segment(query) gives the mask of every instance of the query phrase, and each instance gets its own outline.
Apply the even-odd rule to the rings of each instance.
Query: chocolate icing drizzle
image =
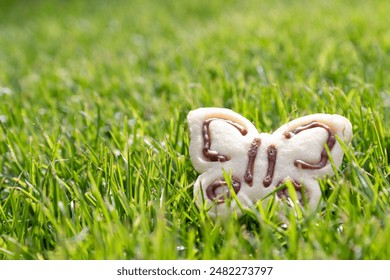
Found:
[[[268,146],[267,150],[268,166],[266,175],[263,181],[263,184],[266,188],[270,186],[272,182],[275,166],[277,154],[277,150],[275,146],[273,145],[269,145],[271,146]]]
[[[223,162],[230,160],[226,155],[219,154],[217,151],[211,150],[211,146],[210,123],[215,120],[224,121],[235,128],[244,136],[248,133],[247,129],[242,125],[230,120],[221,118],[210,118],[205,120],[202,127],[203,143],[203,155],[212,162],[216,161]],[[330,151],[334,147],[336,140],[335,136],[330,127],[320,122],[316,121],[303,125],[289,131],[284,132],[284,138],[289,139],[303,131],[319,127],[325,129],[328,133],[328,137],[326,143]],[[262,142],[260,138],[254,138],[248,151],[248,163],[244,175],[244,181],[252,188],[254,173],[254,164],[257,156],[258,150]],[[210,184],[206,189],[206,195],[210,200],[220,204],[225,202],[225,197],[230,197],[230,191],[227,187],[225,192],[216,193],[217,189],[228,185],[225,179],[220,179]],[[263,186],[266,188],[272,184],[277,156],[277,149],[274,144],[267,147],[267,154],[268,166],[266,174],[263,180]],[[321,152],[321,157],[318,163],[309,163],[302,160],[295,160],[294,165],[300,168],[313,170],[322,168],[327,164],[329,157],[325,146]],[[297,193],[299,202],[303,204],[303,194],[307,197],[307,193],[300,183],[290,178],[286,178],[277,184],[276,189],[290,179]],[[233,176],[231,182],[233,190],[236,194],[240,191],[241,183],[237,177]],[[287,186],[277,191],[277,195],[280,199],[290,197]]]
[[[305,130],[306,130],[318,127],[324,128],[328,132],[328,136],[327,141],[326,143],[330,151],[336,143],[336,139],[334,134],[330,128],[326,125],[315,121],[310,123],[309,124],[300,126],[290,131],[285,131],[284,135],[286,139],[290,139],[292,136],[292,134],[297,134]],[[328,154],[326,149],[324,148],[321,153],[321,157],[319,162],[314,164],[308,163],[302,160],[296,160],[294,161],[294,165],[300,168],[305,169],[311,169],[311,170],[324,168],[323,167],[326,165],[329,158]]]
[[[257,154],[258,149],[261,144],[261,139],[259,138],[254,138],[254,139],[251,144],[250,148],[248,152],[248,162],[246,170],[244,175],[244,179],[247,184],[251,187],[253,183],[253,176],[254,168],[254,164]]]
[[[219,204],[224,203],[224,197],[223,193],[217,195],[216,192],[217,188],[224,186],[228,186],[226,181],[221,179],[216,181],[207,187],[206,192],[207,197],[212,201],[214,201]],[[236,194],[238,193],[241,187],[241,183],[239,179],[233,175],[231,183],[233,189]],[[230,192],[228,188],[225,193],[226,197],[230,197]]]
[[[307,199],[308,195],[307,192],[305,190],[302,186],[301,184],[300,184],[296,181],[292,179],[289,178],[279,182],[275,188],[277,188],[284,184],[288,180],[290,180],[295,188],[298,200],[302,205],[303,203],[303,195],[305,195]],[[287,186],[277,191],[277,196],[281,199],[285,198],[289,198],[290,196]]]
[[[241,125],[230,120],[219,118],[211,118],[204,121],[202,129],[203,137],[203,155],[211,161],[215,161],[224,162],[229,160],[229,158],[225,155],[220,154],[216,151],[210,150],[211,146],[210,127],[210,123],[215,120],[224,121],[236,128],[244,137],[248,132],[245,127]]]

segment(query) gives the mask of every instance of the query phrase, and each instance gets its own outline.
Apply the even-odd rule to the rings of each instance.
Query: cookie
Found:
[[[194,167],[200,174],[194,185],[194,195],[198,206],[204,205],[210,209],[209,213],[212,217],[223,216],[233,210],[240,212],[238,207],[249,208],[274,191],[277,200],[285,200],[295,203],[307,203],[309,207],[314,208],[318,205],[321,194],[318,179],[334,174],[333,167],[339,168],[343,158],[343,151],[338,141],[349,143],[352,137],[352,127],[349,120],[339,115],[321,114],[316,114],[304,116],[285,124],[271,134],[258,132],[251,122],[239,114],[224,108],[200,108],[190,112],[187,117],[190,131],[190,156]],[[295,189],[297,202],[292,201],[286,185],[288,180]]]

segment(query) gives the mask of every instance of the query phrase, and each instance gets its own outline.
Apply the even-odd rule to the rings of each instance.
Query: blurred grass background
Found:
[[[107,259],[138,258],[142,259],[177,258],[199,259],[260,258],[293,259],[297,258],[350,259],[390,258],[390,248],[385,241],[390,237],[389,175],[390,33],[388,26],[389,1],[253,1],[139,1],[95,1],[1,0],[0,8],[0,257],[6,259]],[[192,200],[192,185],[197,176],[188,157],[188,133],[185,118],[188,111],[203,106],[218,106],[231,108],[254,122],[260,131],[270,132],[292,118],[316,112],[337,113],[348,117],[354,125],[353,147],[347,148],[341,175],[321,181],[324,197],[317,214],[304,213],[304,217],[296,217],[292,209],[285,209],[290,220],[288,229],[273,211],[248,213],[242,220],[232,217],[229,222],[211,222],[205,213],[195,207]]]

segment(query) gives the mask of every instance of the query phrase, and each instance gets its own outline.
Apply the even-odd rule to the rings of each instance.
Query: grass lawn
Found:
[[[386,0],[366,1],[282,1],[211,1],[203,0],[181,1],[172,0],[160,1],[91,1],[1,0],[0,5],[0,259],[390,259],[390,185],[389,181],[390,115],[390,2]],[[249,210],[241,219],[233,215],[226,220],[211,221],[204,209],[195,207],[192,187],[198,175],[191,163],[188,152],[189,134],[186,117],[190,110],[208,106],[231,108],[251,120],[260,131],[271,132],[291,119],[313,113],[336,113],[349,118],[353,125],[354,137],[351,145],[344,148],[346,153],[339,173],[320,182],[323,196],[317,211],[280,206],[276,211],[272,203]]]

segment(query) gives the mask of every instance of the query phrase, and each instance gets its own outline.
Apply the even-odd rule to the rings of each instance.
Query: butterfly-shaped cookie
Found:
[[[194,168],[201,174],[196,181],[194,187],[194,193],[198,205],[202,205],[204,201],[211,207],[209,212],[211,216],[224,215],[231,209],[237,209],[237,200],[231,200],[230,208],[225,206],[226,199],[234,192],[242,207],[250,207],[278,188],[276,199],[290,198],[287,188],[280,188],[289,179],[296,190],[298,202],[303,203],[304,199],[311,208],[316,208],[321,195],[318,179],[333,174],[332,162],[334,166],[338,168],[342,162],[343,152],[337,138],[346,143],[351,142],[352,132],[352,126],[348,119],[338,115],[320,114],[308,115],[294,120],[282,126],[271,134],[258,132],[251,122],[242,116],[228,109],[220,108],[200,108],[189,113],[187,117],[190,130],[190,155]],[[226,180],[226,174],[230,174],[230,189]]]

